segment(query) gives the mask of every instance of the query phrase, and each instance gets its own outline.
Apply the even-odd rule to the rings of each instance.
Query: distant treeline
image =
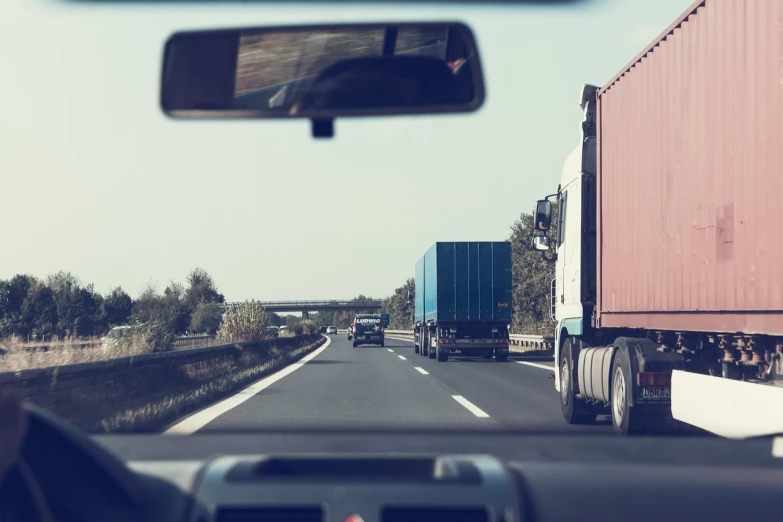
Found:
[[[101,336],[112,327],[132,323],[156,323],[172,336],[188,332],[214,334],[219,330],[222,319],[224,296],[218,292],[213,278],[203,269],[197,267],[187,276],[185,285],[172,280],[161,293],[151,284],[135,300],[119,286],[104,296],[95,291],[92,284],[82,285],[77,277],[67,272],[58,272],[43,279],[21,274],[0,282],[0,338],[13,335],[37,339]],[[550,287],[554,274],[554,266],[528,247],[532,231],[533,215],[524,212],[511,226],[513,297],[512,333],[549,334],[555,328],[550,316]],[[414,310],[409,296],[414,296],[414,279],[410,278],[383,301],[382,312],[391,314],[391,329],[412,329]],[[311,314],[311,319],[324,326],[348,327],[357,313],[372,313],[372,310],[333,310]],[[269,325],[297,325],[302,319],[293,315],[282,316],[272,313],[268,315]],[[552,230],[548,231],[553,244],[556,236],[557,210],[555,205]],[[372,299],[360,294],[354,300]]]
[[[156,322],[175,335],[194,332],[215,334],[220,324],[222,315],[221,303],[225,301],[224,296],[218,292],[211,276],[203,269],[197,268],[188,275],[186,285],[173,281],[161,293],[151,284],[135,300],[119,286],[104,296],[95,291],[92,284],[83,285],[75,275],[61,271],[42,279],[21,273],[8,280],[0,280],[0,337],[16,335],[26,338],[37,339],[101,336],[112,327],[132,323]]]

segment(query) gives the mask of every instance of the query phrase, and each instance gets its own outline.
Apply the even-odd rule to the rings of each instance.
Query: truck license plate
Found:
[[[667,386],[646,386],[638,388],[638,400],[671,400],[671,387]]]

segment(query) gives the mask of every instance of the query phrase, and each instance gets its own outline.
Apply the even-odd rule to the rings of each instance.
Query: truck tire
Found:
[[[428,350],[428,355],[430,359],[435,359],[437,354],[437,348],[434,349],[430,346]]]
[[[355,349],[358,345],[359,344],[355,341],[353,341],[353,346]]]
[[[506,362],[508,359],[509,353],[506,351],[502,352],[499,352],[495,353],[495,360],[498,362]]]
[[[630,406],[633,392],[633,375],[629,355],[627,350],[621,348],[616,350],[612,364],[611,401],[612,422],[615,433],[622,435],[645,433],[649,430],[651,421],[645,408],[637,406]]]
[[[449,356],[449,352],[444,349],[441,349],[439,346],[437,349],[437,361],[440,362],[444,362],[448,361]]]
[[[568,424],[592,424],[595,422],[597,415],[589,411],[588,407],[576,398],[573,388],[573,376],[574,374],[572,352],[573,346],[573,338],[567,337],[564,342],[561,351],[561,358],[559,366],[560,376],[560,386],[561,408],[563,416]]]
[[[386,346],[385,345],[384,343],[386,342],[383,340],[381,340],[380,345],[382,347]]]
[[[415,343],[414,346],[414,353],[419,354],[420,352],[420,348],[418,343]]]

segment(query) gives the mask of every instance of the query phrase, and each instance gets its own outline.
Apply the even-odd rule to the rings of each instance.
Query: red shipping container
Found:
[[[779,0],[705,0],[693,6],[598,92],[598,327],[634,327],[661,330],[783,335],[783,162],[781,158],[783,129],[783,3]]]

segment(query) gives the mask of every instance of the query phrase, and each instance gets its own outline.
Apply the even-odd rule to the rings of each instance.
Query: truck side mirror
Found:
[[[537,200],[534,216],[534,230],[548,231],[551,227],[552,213],[552,203],[548,200]]]
[[[547,236],[535,236],[532,238],[531,245],[533,250],[544,252],[549,250],[550,246],[550,238]]]

